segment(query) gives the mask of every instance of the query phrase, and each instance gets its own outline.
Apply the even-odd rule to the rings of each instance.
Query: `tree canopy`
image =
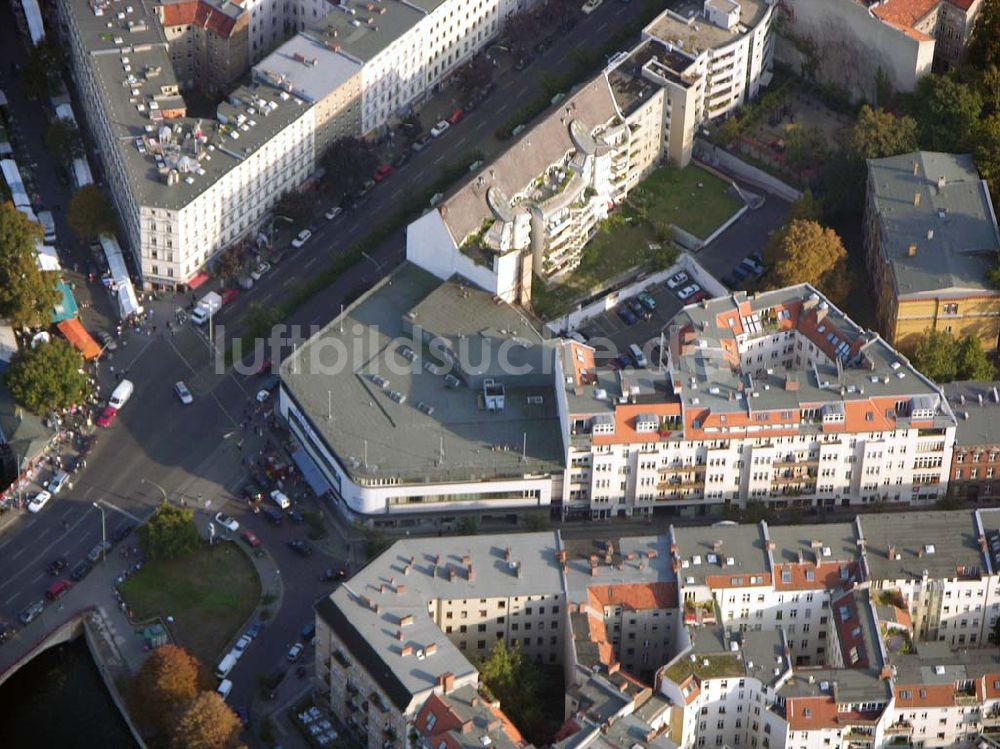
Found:
[[[501,707],[519,729],[527,735],[535,734],[542,725],[543,717],[540,707],[540,694],[542,687],[540,675],[534,662],[524,657],[519,647],[508,648],[504,642],[498,639],[493,645],[489,655],[478,663],[481,682],[492,696],[500,701]]]
[[[967,51],[967,58],[970,63],[978,65],[982,67],[991,64],[1000,65],[1000,0],[985,0],[980,10]]]
[[[968,150],[973,142],[983,107],[983,99],[977,87],[959,81],[958,75],[928,75],[920,79],[914,95],[912,106],[913,113],[919,124],[920,146],[927,150],[957,153]]]
[[[178,507],[165,501],[159,505],[151,519],[140,530],[140,536],[145,554],[151,559],[172,559],[184,556],[196,550],[200,542],[199,536],[191,509]]]
[[[478,54],[473,57],[464,65],[457,70],[454,75],[454,80],[459,89],[464,95],[469,96],[490,83],[493,73],[493,65],[485,54]]]
[[[995,376],[995,370],[986,355],[978,338],[971,336],[958,340],[948,331],[929,330],[920,336],[914,348],[910,361],[916,369],[929,378],[938,383],[944,383],[956,380],[992,380]]]
[[[148,656],[133,680],[129,693],[130,709],[142,724],[158,731],[167,731],[172,725],[180,711],[197,696],[199,691],[210,687],[203,667],[197,659],[182,648],[168,644],[159,647]]]
[[[6,382],[15,401],[36,413],[43,414],[55,409],[62,409],[81,402],[87,389],[87,376],[81,372],[82,357],[70,344],[60,337],[47,342],[39,343],[36,348],[24,347],[14,357],[6,374]]]
[[[979,128],[973,152],[973,157],[980,175],[988,184],[994,205],[1000,205],[1000,112],[984,119]]]
[[[71,200],[67,216],[68,223],[76,236],[85,242],[98,238],[101,234],[113,234],[116,229],[116,219],[114,211],[104,192],[95,185],[86,185],[75,192]]]
[[[29,96],[36,97],[46,97],[56,93],[60,84],[58,73],[64,62],[64,58],[61,48],[53,45],[46,39],[32,49],[28,59],[22,71],[22,77]]]
[[[56,274],[43,272],[38,269],[36,257],[36,241],[42,241],[42,231],[40,226],[29,219],[11,203],[0,204],[0,317],[7,318],[15,328],[41,327],[49,323],[52,310],[60,297],[55,286],[57,279]]]
[[[78,129],[74,122],[67,118],[58,118],[50,124],[46,134],[46,145],[52,155],[65,165],[83,154],[83,143]]]
[[[327,178],[330,188],[338,199],[354,191],[370,178],[378,163],[378,159],[368,142],[359,138],[349,137],[336,140],[326,149],[321,160],[327,173]]]
[[[847,136],[847,147],[851,154],[858,159],[877,159],[915,151],[918,147],[918,124],[911,116],[897,116],[884,109],[873,109],[866,104],[859,111],[857,121]]]
[[[849,276],[846,266],[847,253],[839,236],[832,229],[826,228],[813,220],[794,219],[786,226],[774,234],[765,249],[765,262],[771,268],[764,280],[766,285],[773,288],[805,283],[815,286],[836,301],[841,302],[849,291]]]
[[[198,694],[188,705],[179,716],[172,730],[171,743],[172,749],[233,749],[240,745],[239,739],[240,725],[239,719],[227,705],[219,694],[213,691],[205,691]]]

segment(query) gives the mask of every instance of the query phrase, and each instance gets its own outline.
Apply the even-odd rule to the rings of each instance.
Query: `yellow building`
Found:
[[[1000,337],[1000,291],[990,284],[986,273],[997,264],[1000,235],[986,183],[979,177],[970,156],[930,152],[917,152],[868,162],[868,174],[865,237],[868,267],[872,279],[878,326],[884,337],[902,350],[913,346],[919,336],[928,329],[947,331],[960,338],[970,334],[978,337],[987,351],[997,350]]]

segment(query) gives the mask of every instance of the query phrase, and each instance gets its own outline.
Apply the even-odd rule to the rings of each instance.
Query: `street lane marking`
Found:
[[[441,162],[444,158],[444,154],[442,152],[442,154],[438,156],[438,158],[433,161],[433,164],[437,164]]]
[[[68,530],[46,547],[34,558],[33,562],[37,562],[45,557],[50,551],[54,547],[62,542],[69,537],[75,537],[74,531],[80,525],[89,517],[90,513],[86,512],[80,516],[80,519],[70,526]],[[26,572],[29,565],[25,564],[19,571],[12,574],[2,583],[0,583],[0,590],[7,588],[10,584],[14,582]],[[19,552],[12,558],[17,558],[21,552]]]
[[[44,577],[43,573],[38,573],[35,578],[34,578],[30,581],[32,585],[33,584],[40,580]]]
[[[11,559],[14,560],[18,559],[27,549],[27,547],[25,547],[16,552],[12,555]]]
[[[393,193],[391,193],[390,197],[394,199],[399,195],[400,195],[402,191],[402,187],[396,189]]]
[[[313,264],[317,262],[318,258],[319,257],[315,256],[308,261],[304,264],[304,267],[307,268],[311,267]]]
[[[607,22],[601,22],[603,23],[598,26],[597,25],[596,31],[599,32],[603,31],[607,26]]]
[[[455,145],[458,146],[462,146],[466,141],[467,139],[464,135]]]
[[[485,127],[487,123],[487,121],[486,120],[482,120],[476,125],[474,129],[478,131]]]
[[[291,276],[282,283],[282,288],[284,288],[288,286],[294,282],[295,280],[295,276]]]
[[[212,398],[216,403],[222,412],[235,428],[239,423],[228,411],[223,405],[215,392],[215,387],[209,392]],[[194,377],[198,377],[197,371],[177,347],[171,339],[169,342],[171,346],[190,371]]]

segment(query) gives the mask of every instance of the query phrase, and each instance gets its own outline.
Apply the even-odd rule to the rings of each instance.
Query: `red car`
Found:
[[[393,172],[393,167],[388,164],[384,164],[376,170],[373,176],[373,180],[376,182],[381,182]]]
[[[244,540],[251,548],[255,548],[262,544],[259,538],[255,534],[250,531],[245,531],[240,535]]]
[[[459,107],[454,109],[450,115],[446,119],[451,125],[455,125],[463,119],[465,113],[462,108]]]
[[[110,406],[107,406],[98,418],[96,422],[99,427],[109,427],[117,416],[118,410]]]
[[[221,297],[221,302],[223,306],[227,305],[235,299],[240,293],[238,289],[227,289],[222,292]]]

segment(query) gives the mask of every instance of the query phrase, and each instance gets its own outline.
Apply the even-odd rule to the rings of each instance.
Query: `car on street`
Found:
[[[696,284],[692,284],[678,291],[677,292],[677,297],[682,301],[688,300],[700,291],[701,291],[701,287]]]
[[[23,610],[18,618],[23,625],[27,625],[40,615],[44,609],[44,600],[38,600]]]
[[[64,556],[60,556],[52,561],[47,567],[46,571],[48,575],[53,576],[57,575],[68,567],[69,563],[67,558]]]
[[[0,643],[5,641],[14,635],[16,631],[14,627],[7,622],[0,622]]]
[[[249,727],[250,719],[248,710],[246,706],[239,706],[237,709],[237,716],[241,723],[245,727]]]
[[[234,518],[224,513],[220,512],[215,515],[215,521],[224,528],[232,532],[236,532],[239,527],[239,523]]]
[[[690,279],[687,273],[683,272],[679,272],[668,279],[666,284],[668,289],[674,289],[682,286],[688,283]]]
[[[343,209],[339,206],[334,206],[328,211],[324,214],[326,219],[331,221],[335,219],[341,214]]]
[[[443,135],[450,127],[450,123],[446,120],[442,120],[438,122],[431,128],[430,133],[433,138],[437,138]]]
[[[584,14],[589,14],[593,12],[603,4],[603,0],[586,0],[586,2],[582,5],[581,9]]]
[[[109,351],[113,351],[117,350],[118,346],[111,334],[105,330],[99,330],[96,334],[103,348]]]
[[[70,573],[70,579],[75,582],[78,582],[86,577],[94,567],[86,558],[78,562],[73,568]]]
[[[111,538],[113,543],[117,543],[125,539],[136,527],[131,523],[125,523],[122,525],[117,527],[112,534]]]
[[[110,542],[105,541],[95,545],[90,551],[87,556],[87,558],[91,563],[95,564],[111,550],[112,546]]]
[[[252,641],[252,638],[243,634],[235,644],[231,652],[235,653],[239,657],[243,654]]]
[[[241,535],[242,539],[252,548],[256,548],[262,544],[260,540],[252,531],[246,530]]]
[[[45,597],[51,601],[56,601],[68,592],[72,588],[72,583],[67,580],[61,579],[52,583],[45,592]]]
[[[393,171],[393,167],[389,164],[383,164],[377,168],[373,175],[372,180],[375,182],[380,182],[387,178]]]
[[[39,513],[51,498],[53,496],[47,491],[39,491],[29,502],[27,508],[28,512],[33,513]]]
[[[261,512],[270,523],[276,526],[281,524],[285,516],[278,510],[272,507],[262,507]]]
[[[53,495],[57,495],[68,485],[70,478],[69,474],[64,471],[59,471],[49,480],[46,489]]]
[[[424,134],[417,138],[413,143],[411,147],[413,151],[418,153],[424,150],[428,146],[432,139],[431,134]]]
[[[296,510],[292,509],[287,512],[289,519],[294,523],[299,524],[304,522],[304,518],[300,512]]]
[[[255,282],[260,280],[271,268],[270,264],[266,262],[262,262],[255,267],[250,274],[251,277]]]
[[[358,194],[359,201],[370,193],[373,188],[375,187],[376,183],[374,180],[370,179],[364,182]]]
[[[313,550],[309,543],[301,539],[293,539],[287,542],[288,547],[297,554],[304,557],[312,556]]]
[[[181,403],[185,405],[190,405],[193,401],[193,397],[189,390],[183,381],[179,381],[175,383],[174,390]]]
[[[619,306],[616,310],[617,315],[626,325],[630,326],[638,322],[636,317],[627,306]]]
[[[292,241],[291,246],[297,249],[301,248],[312,236],[312,232],[308,229],[302,229]]]
[[[260,389],[256,395],[256,401],[259,403],[263,403],[269,399],[270,395],[270,391],[266,389]]]
[[[513,68],[517,71],[522,71],[528,67],[532,61],[532,58],[529,56],[523,56],[518,59]]]
[[[656,308],[656,301],[648,292],[645,291],[638,293],[637,298],[642,305],[649,311],[654,311]]]
[[[464,118],[465,114],[464,110],[460,107],[455,107],[445,120],[451,125],[456,125]]]
[[[247,630],[245,634],[248,638],[254,639],[260,634],[263,624],[259,621],[255,621]]]
[[[289,650],[287,654],[287,658],[290,662],[294,662],[298,660],[303,652],[304,648],[303,644],[297,641]]]
[[[324,572],[320,579],[321,582],[328,582],[343,578],[346,575],[343,569],[338,571],[334,568],[327,568]]]
[[[475,93],[464,103],[462,108],[468,113],[477,109],[483,98],[481,93]]]

